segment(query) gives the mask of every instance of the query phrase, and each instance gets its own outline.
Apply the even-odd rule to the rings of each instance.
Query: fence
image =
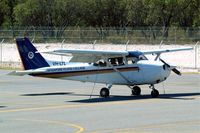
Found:
[[[129,27],[121,28],[108,28],[96,27],[98,28],[91,27],[87,28],[75,27],[62,28],[62,27],[55,28],[41,27],[33,27],[25,29],[23,28],[11,30],[0,30],[0,39],[4,39],[8,42],[12,42],[14,38],[28,36],[37,43],[40,42],[58,42],[63,40],[64,38],[67,43],[90,43],[96,40],[101,43],[107,43],[120,44],[125,43],[128,39],[131,44],[157,44],[162,40],[166,41],[165,42],[165,43],[174,44],[190,44],[196,42],[200,40],[200,27],[195,28],[187,27],[183,28],[175,27],[169,27],[165,28],[161,27],[147,27],[133,28]]]

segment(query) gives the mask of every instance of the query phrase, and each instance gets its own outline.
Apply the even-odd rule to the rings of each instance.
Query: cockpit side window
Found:
[[[122,57],[118,57],[114,58],[109,58],[108,61],[114,66],[120,66],[125,64],[124,58]]]
[[[134,57],[128,57],[127,60],[128,65],[129,64],[133,64],[137,62],[138,60],[138,58]]]

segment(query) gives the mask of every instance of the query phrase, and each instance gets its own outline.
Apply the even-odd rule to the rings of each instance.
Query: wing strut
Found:
[[[127,83],[130,83],[128,84],[133,85],[133,82],[132,82],[127,78],[116,68],[107,60],[105,60],[107,64],[111,67],[112,67],[112,69],[118,73],[123,79],[127,81]]]

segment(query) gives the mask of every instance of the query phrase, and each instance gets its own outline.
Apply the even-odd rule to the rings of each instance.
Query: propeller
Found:
[[[160,58],[159,58],[161,62],[162,62],[170,69],[175,73],[180,76],[181,76],[181,72],[179,70],[174,67],[170,66],[170,65]]]

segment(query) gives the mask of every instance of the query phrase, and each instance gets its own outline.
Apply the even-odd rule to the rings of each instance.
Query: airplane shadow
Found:
[[[69,95],[74,93],[72,92],[57,92],[53,93],[39,93],[27,94],[23,94],[20,96],[47,96],[60,95]]]
[[[102,97],[96,98],[90,98],[81,100],[67,101],[65,102],[74,102],[85,103],[89,103],[106,102],[112,102],[121,101],[136,100],[153,99],[151,96],[152,95],[148,95],[134,96],[121,96],[113,95],[108,98],[100,98]],[[178,93],[174,94],[160,94],[159,98],[156,99],[169,99],[186,100],[192,100],[196,98],[186,98],[188,97],[195,96],[199,96],[200,94],[200,93]],[[81,94],[79,95],[81,96],[85,96],[90,97],[90,95],[85,95]],[[80,94],[71,94],[74,95],[78,95]],[[96,95],[91,95],[94,96],[98,96]]]
[[[131,95],[129,96],[111,95],[111,96],[107,98],[102,98],[98,96],[100,95],[93,95],[83,94],[79,94],[71,92],[56,92],[54,93],[40,93],[24,94],[20,95],[23,96],[56,96],[60,95],[75,96],[79,96],[86,97],[86,99],[81,100],[65,101],[67,102],[71,102],[88,103],[105,102],[125,101],[132,100],[138,100],[151,99],[155,99],[151,97],[151,95],[132,96]],[[200,93],[176,93],[174,94],[160,94],[158,98],[156,99],[169,99],[186,100],[191,100],[196,99],[190,96],[200,96]],[[91,95],[91,99],[90,97]],[[1,109],[1,105],[0,107]],[[96,98],[93,98],[94,97]],[[3,109],[3,106],[2,107]]]
[[[8,106],[0,106],[0,108],[6,108]]]

